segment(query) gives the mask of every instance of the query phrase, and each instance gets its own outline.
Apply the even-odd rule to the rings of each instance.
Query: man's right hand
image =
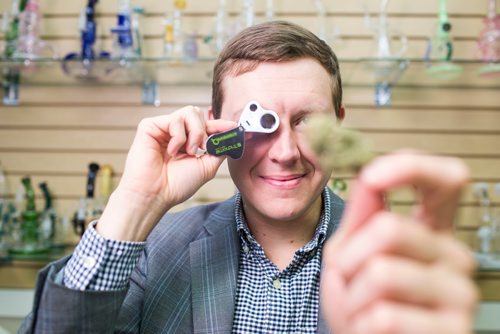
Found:
[[[144,119],[140,123],[135,137],[127,157],[124,171],[118,187],[113,193],[96,227],[98,233],[107,238],[118,240],[140,241],[144,240],[164,213],[174,206],[188,199],[204,184],[214,177],[224,158],[211,156],[206,154],[200,157],[196,157],[197,149],[203,147],[206,139],[210,134],[228,130],[237,126],[235,122],[223,120],[205,120],[198,107],[188,106],[178,110],[171,114]]]

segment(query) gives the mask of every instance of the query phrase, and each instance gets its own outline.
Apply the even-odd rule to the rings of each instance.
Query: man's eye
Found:
[[[297,127],[302,127],[306,124],[307,124],[309,120],[309,116],[304,116],[300,117],[300,118],[296,120],[295,125]]]

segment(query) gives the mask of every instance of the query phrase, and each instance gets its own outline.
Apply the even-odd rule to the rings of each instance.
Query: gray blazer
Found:
[[[233,319],[240,247],[234,216],[234,197],[223,202],[198,207],[165,216],[149,236],[146,248],[132,276],[128,289],[121,291],[78,291],[67,288],[60,284],[62,269],[69,257],[64,258],[49,265],[38,273],[33,310],[22,323],[19,333],[207,333],[231,333]],[[338,227],[344,205],[341,199],[332,193],[331,214],[328,236]],[[320,314],[318,333],[330,332]]]

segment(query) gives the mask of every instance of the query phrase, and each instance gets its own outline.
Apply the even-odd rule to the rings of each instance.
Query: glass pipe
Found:
[[[480,33],[478,39],[478,47],[480,51],[481,59],[487,62],[494,62],[500,60],[500,17],[497,13],[496,4],[496,0],[490,0],[489,2],[488,13],[484,20],[485,27]]]
[[[12,0],[10,15],[6,15],[4,24],[6,28],[5,33],[5,42],[4,57],[7,59],[12,59],[15,53],[19,36],[19,13],[23,11],[26,5],[26,1]],[[4,105],[17,105],[19,101],[19,94],[20,72],[19,68],[15,67],[7,67],[2,70],[3,102]]]
[[[100,210],[96,204],[95,197],[95,187],[97,174],[100,168],[99,164],[93,162],[88,165],[86,189],[86,196],[80,199],[80,201],[78,209],[75,213],[73,221],[73,226],[75,231],[78,235],[82,236],[89,222],[97,218]]]
[[[21,76],[19,68],[9,67],[11,68],[3,68],[3,78],[2,82],[3,90],[3,101],[2,99],[4,105],[18,105],[19,101],[19,92],[20,76]]]
[[[21,213],[22,221],[22,245],[20,250],[27,252],[31,252],[36,251],[38,247],[39,231],[39,214],[36,210],[35,203],[35,196],[30,177],[26,176],[27,177],[23,177],[21,181],[24,187],[25,193],[26,204],[24,209]]]
[[[111,31],[114,36],[112,54],[112,58],[134,58],[138,56],[134,50],[134,41],[132,29],[132,10],[130,0],[119,0],[118,3],[117,26],[113,27]]]
[[[198,47],[196,34],[193,33],[185,36],[183,46],[183,60],[188,63],[190,63],[195,62],[198,58]]]
[[[326,26],[327,13],[324,4],[322,0],[313,0],[315,9],[316,9],[319,28],[318,26],[318,37],[323,40],[326,41],[327,37]]]
[[[113,186],[112,182],[114,173],[112,166],[108,165],[103,165],[100,169],[100,194],[101,202],[102,202],[104,206],[107,202],[113,190]]]
[[[496,63],[500,60],[500,17],[497,13],[496,4],[496,0],[489,0],[488,13],[484,20],[484,27],[478,37],[477,43],[480,59],[488,63],[480,68],[478,72],[479,75],[485,77],[495,77],[500,75],[500,64]]]
[[[227,17],[227,0],[219,0],[218,5],[217,13],[215,19],[215,26],[213,31],[208,35],[204,37],[204,42],[208,44],[213,54],[217,55],[222,49],[225,44],[229,39],[231,35],[229,31],[230,31],[228,24]]]
[[[463,73],[463,69],[461,66],[452,63],[453,49],[454,48],[450,34],[452,26],[449,21],[447,9],[447,0],[439,0],[439,4],[438,23],[436,33],[433,37],[428,40],[427,48],[424,57],[428,67],[427,67],[426,72],[429,76],[440,79],[455,79]]]
[[[374,40],[374,57],[381,59],[395,58],[399,58],[403,56],[407,49],[407,36],[392,29],[387,18],[387,7],[390,0],[381,0],[378,18],[374,24],[367,10],[365,14],[365,25],[372,31]],[[392,42],[394,39],[398,40],[399,44],[397,48],[395,46]]]
[[[39,58],[55,58],[56,54],[53,46],[41,39],[40,35],[42,16],[39,9],[39,5],[37,0],[29,0],[23,12],[19,16],[19,29],[20,33],[16,49],[14,53],[14,58],[21,58],[28,61]]]
[[[274,5],[273,0],[266,0],[266,2],[265,17],[267,21],[270,21],[274,19]]]
[[[184,54],[184,39],[182,23],[183,19],[183,12],[187,6],[186,0],[174,0],[174,8],[173,13],[171,18],[167,16],[164,23],[164,46],[163,50],[164,56],[174,58],[182,58]]]
[[[401,61],[400,59],[407,50],[407,38],[404,34],[393,31],[390,26],[387,17],[387,12],[388,0],[381,0],[380,5],[379,15],[376,23],[372,23],[370,16],[366,12],[365,19],[365,24],[372,30],[374,39],[374,61],[371,62],[371,68],[374,74],[375,81],[374,98],[374,102],[376,106],[386,106],[391,104],[392,100],[392,85],[396,82],[407,67],[407,61]],[[397,49],[392,42],[395,38],[400,41]]]
[[[474,192],[479,201],[480,206],[481,208],[479,220],[479,227],[477,231],[477,235],[479,242],[479,250],[481,253],[488,254],[491,252],[491,247],[493,235],[492,222],[491,206],[491,202],[488,191],[488,187],[487,183],[479,182],[474,185]]]
[[[64,58],[62,65],[63,71],[67,74],[80,79],[91,80],[95,80],[110,73],[110,68],[97,68],[94,63],[95,58],[103,59],[107,59],[111,56],[108,52],[102,51],[98,53],[97,58],[94,50],[94,46],[96,39],[96,33],[97,25],[95,19],[95,7],[98,1],[99,0],[89,0],[86,6],[82,11],[80,16],[79,25],[81,44],[81,50],[79,54],[74,52],[67,54]]]
[[[438,24],[436,33],[434,37],[428,41],[428,46],[426,52],[426,60],[436,60],[451,61],[453,53],[453,46],[452,41],[450,37],[450,33],[452,26],[449,20],[447,10],[447,0],[440,0],[439,3]]]
[[[5,201],[7,194],[7,184],[5,172],[1,162],[0,163],[0,203]]]
[[[141,57],[143,53],[143,37],[141,32],[141,28],[140,19],[144,14],[144,8],[140,6],[134,6],[132,10],[132,20],[131,25],[132,23],[133,43],[133,52],[139,57]]]
[[[0,22],[0,31],[2,39],[5,40],[7,32],[9,28],[10,18],[10,13],[7,11],[5,11],[0,14],[2,14]],[[1,52],[2,54],[6,53],[6,46],[5,44],[1,50]]]
[[[81,60],[93,60],[95,57],[95,55],[93,47],[95,43],[96,39],[96,32],[97,26],[95,20],[95,7],[98,1],[99,0],[89,0],[87,5],[81,13],[80,18],[80,25],[81,47]]]
[[[8,220],[9,222],[8,211],[9,213],[6,197],[7,195],[6,178],[2,164],[0,163],[0,257],[5,256],[7,248],[7,244],[5,236],[6,236],[8,228]]]
[[[53,206],[53,198],[51,193],[49,190],[46,182],[40,182],[39,187],[43,193],[45,204],[44,209],[41,214],[40,225],[40,229],[39,229],[41,241],[47,244],[47,246],[50,246],[55,235],[55,230],[56,222],[57,218],[55,210]]]
[[[255,25],[255,21],[254,0],[243,0],[243,14],[245,26],[243,27],[249,27]]]
[[[19,0],[12,0],[11,5],[11,9],[10,14],[6,14],[4,18],[5,40],[5,45],[4,54],[5,58],[12,58],[15,52],[17,46],[17,42],[19,37],[19,15],[24,9],[26,5],[26,1],[19,2]]]
[[[254,0],[242,0],[242,7],[240,14],[234,23],[232,30],[232,35],[236,34],[245,28],[249,27],[255,24],[255,23]]]

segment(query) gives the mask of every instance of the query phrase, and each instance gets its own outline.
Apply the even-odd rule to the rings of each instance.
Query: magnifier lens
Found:
[[[260,120],[261,126],[266,129],[270,129],[275,125],[276,121],[275,117],[273,115],[269,114],[266,114],[262,116]]]

